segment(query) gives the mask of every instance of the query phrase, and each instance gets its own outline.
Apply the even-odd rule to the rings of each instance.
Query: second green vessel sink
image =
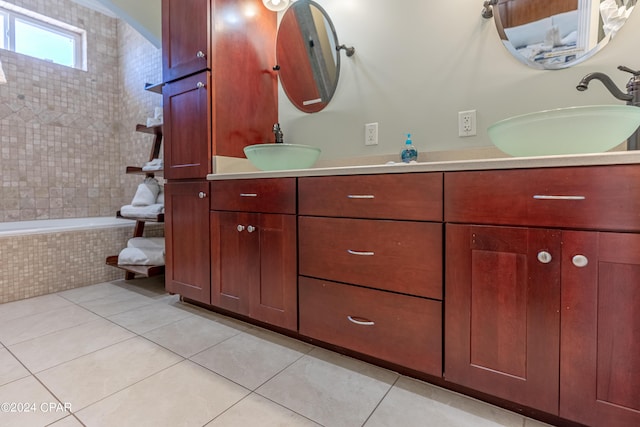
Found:
[[[530,156],[563,155],[604,152],[613,148],[626,140],[640,125],[640,107],[626,105],[598,105],[594,106],[572,107],[542,111],[513,117],[498,122],[488,127],[488,134],[494,145],[507,154],[518,157]]]

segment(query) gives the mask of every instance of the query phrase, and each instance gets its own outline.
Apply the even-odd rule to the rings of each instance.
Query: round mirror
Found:
[[[280,82],[289,100],[299,109],[308,113],[318,112],[327,106],[337,88],[340,66],[340,59],[339,52],[336,48],[338,44],[335,29],[327,13],[315,2],[307,0],[299,0],[289,7],[282,18],[277,35],[276,52]]]
[[[505,46],[517,59],[530,66],[543,69],[556,69],[565,68],[587,59],[607,44],[624,24],[632,12],[638,0],[494,0],[493,14],[498,31]]]

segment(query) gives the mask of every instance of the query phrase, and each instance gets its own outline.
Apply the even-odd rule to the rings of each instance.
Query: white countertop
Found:
[[[207,176],[207,180],[251,179],[258,178],[303,177],[316,176],[349,175],[425,172],[453,171],[494,170],[534,168],[582,166],[627,164],[640,163],[640,151],[617,151],[613,152],[590,154],[553,156],[509,158],[490,158],[466,160],[452,160],[414,163],[410,164],[396,163],[392,165],[382,164],[350,166],[323,167],[304,169],[272,171],[250,171],[234,172],[232,168],[228,168],[222,173],[211,174]]]

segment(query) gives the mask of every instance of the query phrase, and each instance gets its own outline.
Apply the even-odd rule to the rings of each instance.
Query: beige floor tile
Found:
[[[205,427],[253,426],[268,427],[320,427],[318,424],[267,399],[255,394],[251,394],[225,412],[210,423]]]
[[[83,427],[83,424],[79,421],[72,415],[70,415],[54,423],[47,427]]]
[[[208,348],[240,333],[240,331],[209,319],[194,315],[187,318],[153,330],[143,334],[146,338],[187,358],[192,356]]]
[[[31,375],[26,368],[6,349],[2,348],[0,351],[0,386],[16,380]]]
[[[75,303],[82,303],[95,299],[119,295],[128,295],[130,291],[122,287],[113,284],[108,282],[98,284],[72,289],[67,291],[59,292],[57,295]]]
[[[38,372],[109,346],[133,337],[133,333],[104,319],[99,319],[89,322],[16,344],[8,348],[33,372]]]
[[[63,401],[71,403],[73,412],[127,387],[184,359],[144,338],[136,337],[62,364],[37,374],[38,378]]]
[[[34,314],[5,322],[0,322],[0,340],[6,347],[31,339],[49,334],[64,329],[94,320],[98,319],[98,316],[79,306],[72,304],[67,307],[59,308],[55,310]]]
[[[429,427],[522,427],[525,419],[521,416],[458,394],[421,382],[401,377],[385,397],[366,423],[364,427],[385,427],[391,425],[400,425],[409,426],[416,425],[425,420],[429,420]]]
[[[361,426],[382,399],[397,378],[397,374],[362,362],[320,349],[316,349],[296,362],[258,389],[257,393],[325,426],[339,427]]]
[[[108,316],[110,320],[138,334],[142,334],[152,330],[186,318],[193,315],[184,310],[169,306],[163,303],[155,302],[154,304],[148,305],[111,316]]]
[[[0,305],[0,323],[28,316],[71,306],[73,304],[65,299],[57,295],[52,294],[3,304]]]
[[[101,316],[106,317],[114,315],[151,304],[155,302],[155,300],[135,293],[127,291],[127,293],[117,294],[88,301],[79,303],[83,307]]]
[[[185,360],[101,401],[78,412],[77,416],[86,426],[151,427],[202,426],[247,395],[249,391],[189,361]]]
[[[253,329],[235,336],[207,350],[192,357],[192,360],[233,381],[251,390],[256,388],[311,350],[312,347],[304,343],[273,333],[257,329]]]
[[[0,413],[0,424],[3,427],[42,427],[62,418],[70,414],[64,408],[55,406],[51,409],[50,404],[56,405],[61,404],[31,375],[0,387],[0,401],[3,405],[3,409]],[[6,404],[10,405],[8,408]]]

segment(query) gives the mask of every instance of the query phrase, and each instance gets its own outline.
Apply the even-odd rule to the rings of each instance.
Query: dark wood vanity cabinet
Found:
[[[299,198],[299,332],[303,335],[431,375],[442,376],[442,173],[422,174],[318,177],[299,178],[298,190]]]
[[[163,81],[168,82],[211,68],[211,23],[211,0],[162,0],[162,51]]]
[[[266,9],[260,0],[163,0],[163,60],[165,140],[165,178],[170,179],[204,178],[213,171],[212,156],[244,157],[243,148],[248,145],[263,143],[273,140],[272,127],[278,121],[277,88],[277,76],[274,70],[275,59],[276,14]],[[224,20],[231,15],[236,20],[231,25]],[[254,13],[245,13],[249,7]]]
[[[209,183],[205,181],[173,181],[165,183],[165,233],[166,257],[165,286],[168,291],[205,304],[210,304],[210,263],[208,234],[209,236]]]
[[[640,193],[639,168],[635,165],[506,171],[462,172],[445,174],[445,220],[453,222],[446,225],[445,379],[467,387],[588,425],[597,426],[619,426],[640,425],[640,251],[640,219],[637,208]]]
[[[297,242],[295,190],[296,178],[255,180],[215,181],[211,183],[212,194],[210,219],[211,229],[211,301],[212,305],[286,329],[297,330]]]

